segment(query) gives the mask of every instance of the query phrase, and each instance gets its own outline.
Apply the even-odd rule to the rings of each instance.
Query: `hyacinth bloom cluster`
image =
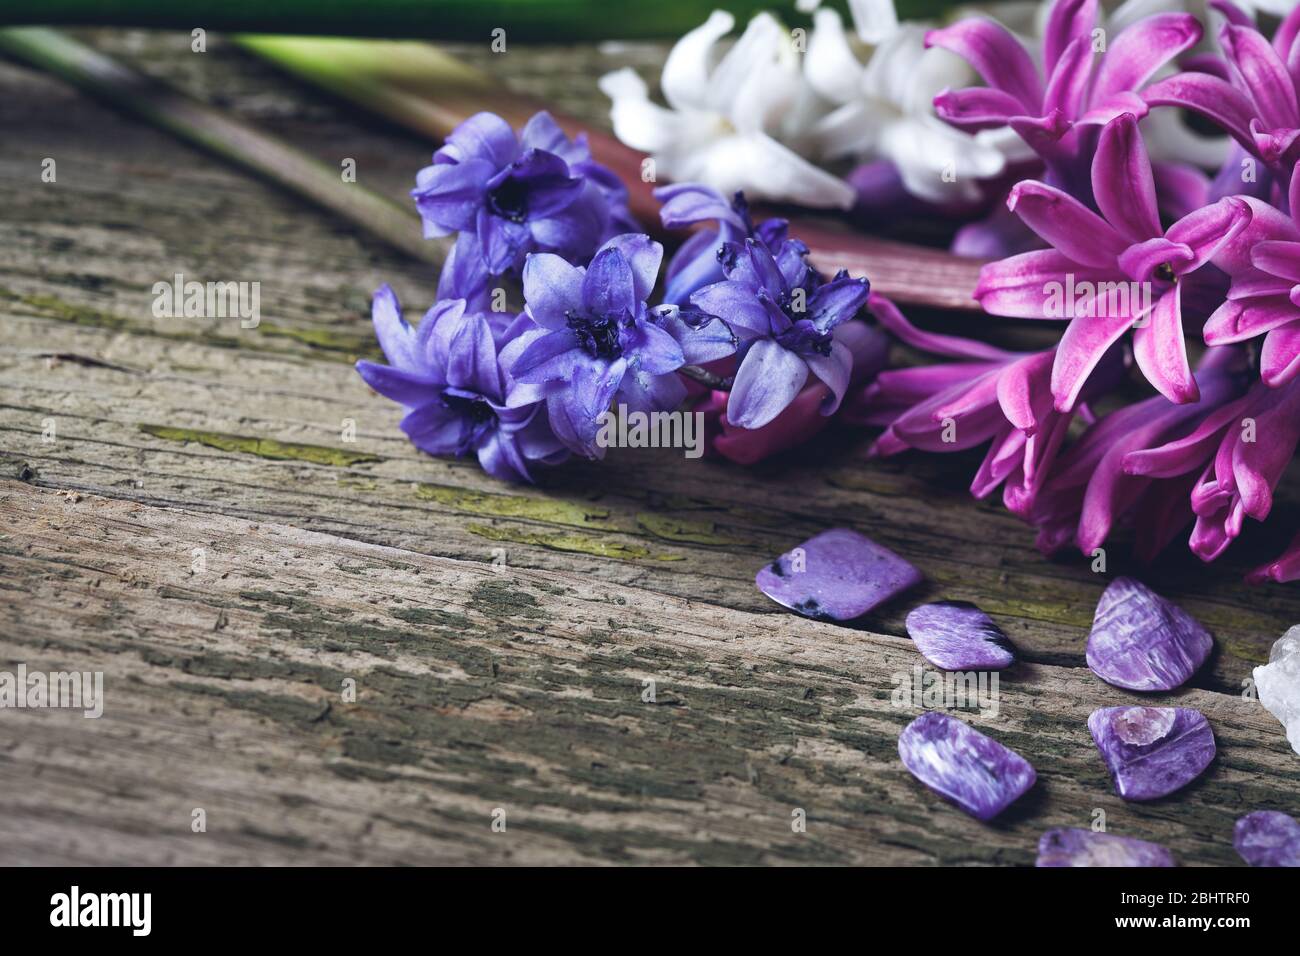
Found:
[[[884,334],[856,319],[869,293],[866,278],[823,277],[806,262],[807,248],[779,218],[754,223],[743,193],[728,200],[709,188],[687,183],[660,190],[663,225],[669,229],[711,222],[681,245],[661,277],[664,247],[643,233],[627,230],[626,189],[592,157],[583,140],[570,140],[547,114],[537,114],[518,135],[499,117],[484,112],[460,124],[419,177],[413,195],[430,237],[455,237],[438,282],[437,301],[416,329],[404,320],[394,292],[385,285],[373,298],[373,322],[388,364],[360,361],[356,367],[369,386],[408,410],[400,425],[416,446],[433,455],[475,455],[487,473],[506,480],[533,481],[536,464],[555,465],[570,455],[603,458],[602,422],[615,409],[644,414],[705,412],[717,452],[751,462],[807,440],[837,409],[850,383],[866,379],[884,363]],[[695,381],[712,382],[725,375],[724,405]],[[520,308],[500,312],[498,293],[514,290]]]
[[[486,275],[495,276],[520,269],[527,254],[537,251],[555,252],[570,259],[581,258],[610,236],[635,228],[626,208],[626,189],[608,169],[593,161],[584,140],[570,140],[545,111],[535,115],[518,136],[505,120],[491,113],[478,113],[457,127],[433,156],[433,164],[420,170],[413,194],[428,238],[456,235],[459,257],[480,263]]]
[[[1033,320],[1056,338],[1024,353],[918,328],[861,276],[820,274],[785,220],[756,216],[739,191],[718,192],[712,181],[816,207],[845,206],[838,186],[804,161],[829,143],[868,142],[887,125],[853,97],[882,78],[837,78],[832,70],[884,71],[914,25],[898,24],[891,3],[852,3],[857,39],[851,42],[832,11],[817,11],[819,63],[791,59],[771,18],[758,17],[725,53],[714,49],[734,22],[722,13],[675,47],[664,72],[665,110],[626,74],[606,79],[620,136],[632,142],[639,124],[655,124],[663,140],[645,144],[683,180],[691,170],[710,182],[676,182],[656,188],[664,228],[690,231],[672,254],[629,223],[622,186],[545,116],[517,134],[496,117],[476,116],[456,132],[421,174],[414,195],[430,235],[456,235],[432,311],[416,330],[405,327],[390,292],[376,295],[376,324],[389,366],[359,365],[368,382],[409,409],[402,426],[419,446],[436,454],[475,454],[492,474],[520,480],[570,454],[601,458],[600,418],[611,409],[705,412],[710,449],[744,465],[803,443],[833,420],[876,430],[871,455],[982,450],[970,489],[980,499],[1000,490],[1005,507],[1035,528],[1043,552],[1074,546],[1090,556],[1124,529],[1140,559],[1150,560],[1180,537],[1201,560],[1217,560],[1253,522],[1275,521],[1274,499],[1300,441],[1300,97],[1300,10],[1286,16],[1271,37],[1235,6],[1214,0],[1212,23],[1160,4],[1128,5],[1107,22],[1096,0],[1052,0],[1040,19],[1040,42],[1027,42],[988,16],[969,16],[925,33],[925,44],[984,79],[940,89],[920,129],[939,119],[973,143],[1019,141],[1016,163],[1002,163],[1005,213],[978,226],[983,250],[1012,249],[983,265],[973,296],[988,315]],[[1169,159],[1174,106],[1199,114],[1238,144],[1215,177]],[[1252,581],[1300,579],[1299,535],[1282,555],[1247,576]],[[887,369],[889,340],[934,359]],[[516,309],[492,313],[487,290],[515,282]],[[1187,161],[1204,163],[1213,151],[1188,148]]]
[[[1190,525],[1189,547],[1203,560],[1215,560],[1244,529],[1246,517],[1263,522],[1300,436],[1293,382],[1300,367],[1300,235],[1294,217],[1294,143],[1300,136],[1292,52],[1300,26],[1300,11],[1290,13],[1269,42],[1246,14],[1224,2],[1212,5],[1226,21],[1217,38],[1223,55],[1197,55],[1176,71],[1166,65],[1200,38],[1200,26],[1184,15],[1162,14],[1140,20],[1109,40],[1104,52],[1079,52],[1097,16],[1096,4],[1057,0],[1047,14],[1040,73],[1032,56],[993,21],[968,18],[931,35],[931,41],[966,56],[990,85],[938,96],[938,113],[964,129],[1007,123],[1043,158],[1045,177],[1015,184],[1006,204],[1044,246],[984,266],[975,296],[989,314],[1066,322],[1057,347],[1028,359],[991,356],[982,344],[928,346],[894,317],[897,338],[916,348],[964,359],[950,365],[885,372],[849,403],[862,420],[888,426],[874,448],[883,455],[909,448],[945,451],[992,442],[971,490],[987,494],[1010,456],[1007,428],[1021,430],[1027,439],[1052,436],[1051,419],[1016,417],[1014,393],[1027,407],[1048,397],[1055,415],[1081,414],[1088,427],[1034,461],[1035,483],[1009,471],[1003,496],[1008,508],[1038,527],[1040,548],[1051,552],[1071,543],[1090,554],[1121,524],[1135,528],[1137,555],[1149,560]],[[1263,166],[1232,156],[1211,189],[1189,187],[1170,203],[1157,190],[1172,181],[1151,162],[1140,121],[1149,111],[1176,104],[1214,121]],[[1129,361],[1158,394],[1092,419],[1091,402],[1109,394]],[[1251,581],[1300,577],[1300,538],[1282,557],[1248,576]],[[1193,373],[1186,343],[1194,335],[1210,347]],[[1015,362],[1037,370],[1038,377],[1009,378]],[[945,423],[956,434],[942,441]]]

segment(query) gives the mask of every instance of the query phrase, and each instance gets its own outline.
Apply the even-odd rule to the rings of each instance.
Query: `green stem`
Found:
[[[503,29],[507,42],[589,43],[609,39],[674,39],[703,22],[715,7],[732,11],[742,23],[759,10],[772,9],[793,25],[807,25],[809,18],[795,12],[792,0],[661,0],[619,3],[608,0],[38,0],[0,0],[0,24],[83,24],[146,27],[353,36],[400,37],[489,43],[495,29]],[[933,16],[952,4],[950,0],[898,0],[899,16]],[[833,3],[844,8],[844,0]]]
[[[339,215],[397,249],[420,260],[439,264],[443,257],[438,245],[423,240],[416,212],[353,182],[343,182],[341,168],[328,166],[252,126],[139,73],[57,31],[44,28],[13,28],[0,31],[0,52],[50,72],[74,86],[219,157],[244,168]]]

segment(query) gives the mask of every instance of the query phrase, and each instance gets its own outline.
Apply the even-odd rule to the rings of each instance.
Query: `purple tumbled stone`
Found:
[[[1088,718],[1088,727],[1099,751],[1114,780],[1117,792],[1124,799],[1138,801],[1156,799],[1180,789],[1198,776],[1214,758],[1216,751],[1214,737],[1207,719],[1197,710],[1186,708],[1128,706],[1097,709]]]
[[[907,632],[925,658],[938,667],[948,670],[999,670],[1010,666],[1015,661],[1015,654],[1003,631],[979,608],[969,602],[941,602],[919,606],[909,613],[906,619]]]
[[[756,576],[756,584],[762,592],[779,603],[808,617],[836,620],[849,620],[859,617],[897,594],[921,581],[921,573],[907,561],[855,531],[841,528],[822,532],[762,568]]]
[[[1051,829],[1040,837],[1036,867],[1175,867],[1176,863],[1170,851],[1156,843],[1078,828]]]
[[[1087,664],[1098,676],[1115,686],[1138,691],[1160,691],[1173,689],[1185,683],[1206,660],[1213,643],[1210,634],[1189,614],[1132,578],[1119,577],[1108,586],[1098,603],[1086,650]]]
[[[1034,769],[1023,757],[961,721],[941,712],[928,711],[913,721],[902,731],[899,740],[899,755],[906,768],[924,784],[980,820],[990,820],[1032,787],[1037,779]]]
[[[1234,829],[1234,845],[1238,853],[1251,867],[1300,867],[1300,823],[1285,813],[1277,811],[1255,811],[1237,820]]]

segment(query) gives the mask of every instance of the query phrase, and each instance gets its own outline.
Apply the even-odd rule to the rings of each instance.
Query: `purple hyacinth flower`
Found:
[[[1195,709],[1130,706],[1097,709],[1088,718],[1089,730],[1115,785],[1117,793],[1126,800],[1141,801],[1157,799],[1181,789],[1202,773],[1214,758],[1216,749],[1213,733],[1205,717]]]
[[[675,372],[687,363],[711,361],[733,353],[736,339],[723,322],[693,310],[669,305],[650,309],[645,302],[654,287],[662,255],[662,246],[641,234],[624,234],[607,241],[585,268],[571,265],[556,254],[530,254],[522,271],[526,314],[534,325],[526,332],[510,371],[518,383],[507,399],[511,407],[545,400],[554,432],[573,452],[594,458],[604,454],[596,442],[600,417],[616,399],[633,411],[673,410],[685,399],[687,390]]]
[[[977,670],[1001,670],[1015,662],[1015,654],[1004,632],[981,610],[972,603],[951,601],[928,604],[917,607],[908,614],[905,624],[907,632],[926,659],[940,668],[954,671]]]
[[[718,249],[726,242],[740,242],[753,237],[775,254],[787,237],[787,221],[779,218],[768,219],[756,226],[752,221],[743,192],[737,192],[729,203],[713,189],[699,184],[685,183],[656,188],[654,195],[662,204],[660,216],[665,229],[679,229],[705,222],[716,222],[716,228],[698,230],[677,250],[665,271],[665,302],[675,304],[687,303],[692,294],[702,288],[726,278],[717,256]]]
[[[1032,787],[1036,780],[1036,773],[1031,765],[1020,755],[961,721],[938,711],[930,711],[913,720],[901,733],[898,748],[903,765],[926,786],[955,803],[969,814],[983,821],[991,820]]]
[[[1040,839],[1036,867],[1174,867],[1176,863],[1170,851],[1156,843],[1079,828],[1063,828],[1046,831]]]
[[[839,528],[822,532],[762,568],[756,576],[756,584],[760,591],[779,603],[808,617],[841,621],[857,618],[922,580],[920,572],[906,560],[851,529]]]
[[[761,241],[749,238],[743,243],[724,243],[717,254],[727,279],[702,288],[691,296],[691,303],[703,312],[723,318],[740,339],[740,361],[728,401],[726,417],[733,426],[757,430],[777,417],[797,396],[811,373],[830,388],[820,413],[831,416],[840,405],[852,374],[852,356],[847,347],[833,338],[834,327],[853,318],[868,300],[870,288],[866,278],[850,278],[844,270],[827,283],[806,261],[807,246],[798,240],[786,239],[775,254]]]
[[[1228,18],[1218,37],[1225,58],[1201,58],[1196,69],[1178,73],[1151,85],[1142,95],[1150,106],[1178,106],[1199,114],[1220,126],[1245,149],[1270,167],[1285,189],[1295,164],[1300,158],[1300,89],[1295,65],[1300,57],[1300,8],[1291,11],[1277,29],[1271,44],[1245,14],[1228,3],[1218,2],[1213,5]]]
[[[1160,221],[1151,166],[1133,114],[1124,113],[1107,124],[1101,132],[1092,165],[1092,185],[1100,215],[1060,189],[1033,180],[1014,186],[1007,203],[1052,249],[1024,253],[983,267],[975,294],[986,311],[1001,316],[1071,320],[1056,351],[1051,388],[1059,411],[1072,409],[1098,361],[1132,328],[1135,361],[1149,382],[1173,403],[1195,403],[1200,392],[1189,367],[1182,325],[1184,308],[1219,277],[1198,271],[1250,221],[1250,206],[1233,196],[1193,212],[1165,230]]]
[[[1136,92],[1164,65],[1199,41],[1203,30],[1194,16],[1182,13],[1160,13],[1133,23],[1112,39],[1099,57],[1093,53],[1099,5],[1097,0],[1055,0],[1051,6],[1041,49],[1041,66],[1009,30],[988,17],[968,17],[927,34],[926,46],[939,46],[964,58],[985,81],[986,86],[941,92],[935,99],[936,113],[948,122],[970,132],[1010,125],[1045,161],[1059,185],[1087,196],[1086,169],[1080,177],[1076,162],[1090,151],[1089,127],[1106,123],[1124,112],[1145,116],[1147,106]]]
[[[510,381],[498,357],[498,345],[486,316],[466,311],[464,299],[437,302],[414,331],[405,321],[394,292],[385,284],[374,294],[373,320],[378,340],[390,364],[385,365],[362,360],[355,366],[370,388],[409,409],[400,425],[417,447],[430,454],[462,456],[474,452],[484,470],[495,478],[530,482],[529,462],[555,463],[565,458],[565,450],[549,429],[538,405],[507,407],[504,400]],[[500,344],[506,349],[517,331],[506,331]]]
[[[1106,588],[1097,606],[1085,656],[1089,667],[1106,682],[1126,689],[1141,691],[1167,691],[1181,686],[1202,666],[1213,647],[1213,637],[1191,615],[1132,578],[1118,577]]]
[[[1238,819],[1234,827],[1234,847],[1242,858],[1252,867],[1300,867],[1300,823],[1287,814],[1277,811],[1255,811]]]
[[[547,113],[539,113],[530,120],[518,138],[505,119],[487,112],[471,116],[452,132],[429,166],[419,172],[413,194],[428,238],[467,233],[475,238],[487,273],[495,276],[520,267],[529,252],[550,251],[570,259],[587,256],[599,243],[630,223],[624,202],[611,191],[619,188],[615,178],[591,159],[585,143],[569,141]]]

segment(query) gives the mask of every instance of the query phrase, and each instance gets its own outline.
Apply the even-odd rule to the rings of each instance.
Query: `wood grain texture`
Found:
[[[964,489],[977,463],[969,455],[861,462],[870,434],[838,429],[794,457],[749,470],[657,452],[626,452],[548,472],[537,489],[496,484],[470,464],[420,455],[395,428],[401,411],[364,388],[349,362],[374,350],[366,316],[370,290],[389,280],[413,313],[427,308],[435,277],[316,212],[28,71],[0,64],[0,120],[7,132],[0,168],[8,204],[0,228],[0,666],[105,671],[106,713],[97,721],[62,711],[0,711],[0,862],[389,863],[394,862],[1031,863],[1038,834],[1051,825],[1089,826],[1095,807],[1107,811],[1111,831],[1166,842],[1184,863],[1233,863],[1231,821],[1251,809],[1299,810],[1300,765],[1273,718],[1241,694],[1242,682],[1300,610],[1294,588],[1244,589],[1240,573],[1286,544],[1286,524],[1252,535],[1210,568],[1180,553],[1148,572],[1130,566],[1118,541],[1102,576],[1076,556],[1046,562],[1032,548],[1032,533],[993,502],[974,503]],[[1135,699],[1097,681],[1082,662],[1090,615],[1109,575],[1134,570],[1214,630],[1218,652],[1188,690],[1154,698],[1202,708],[1215,727],[1221,754],[1206,777],[1169,801],[1130,807],[1114,796],[1083,724],[1092,709]],[[893,676],[920,662],[901,626],[914,602],[973,599],[1006,629],[1027,660],[1003,678],[998,717],[963,716],[1032,760],[1043,782],[996,827],[977,824],[912,781],[895,758],[896,733],[917,711],[892,706]],[[399,200],[431,147],[306,92],[213,38],[207,55],[188,54],[187,36],[104,31],[85,34],[97,45],[275,131],[330,164],[356,157],[360,181]],[[757,566],[821,529],[854,526],[913,560],[928,578],[922,588],[848,628],[808,622],[778,610],[752,587]],[[500,61],[502,76],[598,118],[588,78],[603,67],[651,61],[645,48],[518,51]],[[153,318],[151,285],[174,276],[261,282],[263,322]],[[57,158],[58,183],[40,182],[42,158]],[[189,832],[194,807],[208,811],[208,833]],[[795,807],[808,812],[807,834],[790,831]],[[495,807],[507,810],[506,834],[489,829]],[[340,683],[358,681],[357,703],[342,702]],[[656,681],[657,704],[641,701],[644,680]],[[192,573],[194,548],[203,549],[207,570]],[[1279,514],[1295,519],[1295,496],[1286,495]]]

